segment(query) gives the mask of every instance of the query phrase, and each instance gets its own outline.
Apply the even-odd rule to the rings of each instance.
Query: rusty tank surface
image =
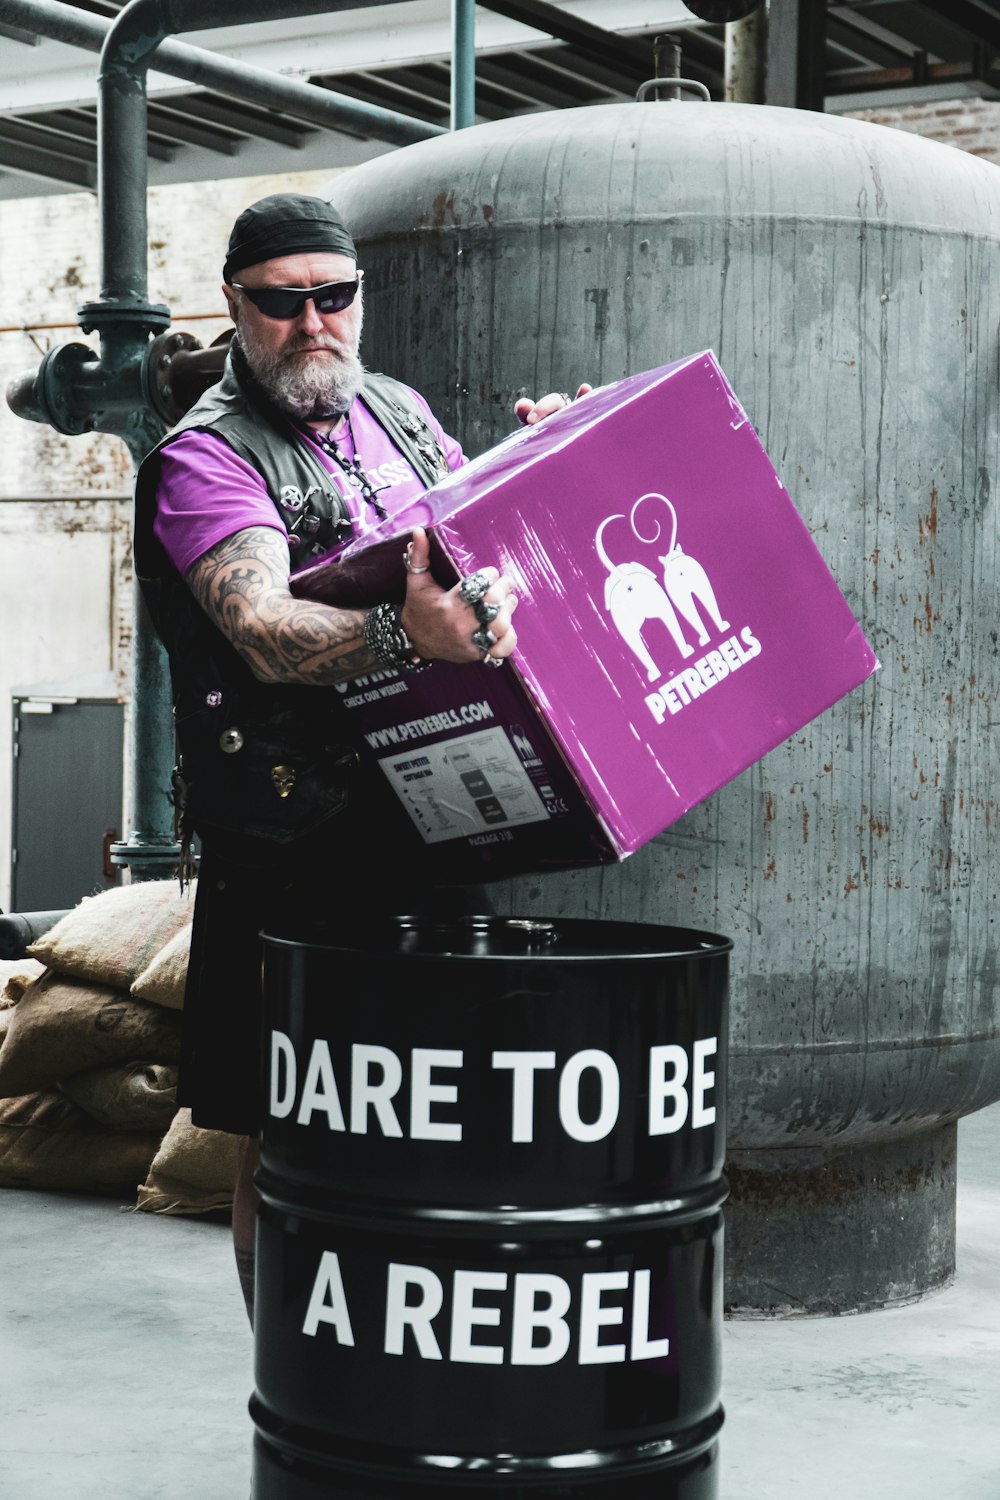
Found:
[[[524,116],[402,149],[337,178],[330,191],[354,228],[367,276],[366,362],[413,383],[474,454],[510,430],[516,396],[610,380],[713,347],[883,664],[878,676],[620,866],[524,880],[496,889],[500,911],[705,926],[734,936],[726,1302],[744,1315],[845,1312],[912,1299],[946,1283],[954,1271],[956,1118],[1000,1097],[995,867],[1000,812],[993,713],[998,694],[996,611],[1000,170],[954,149],[869,123],[757,106],[648,103]]]

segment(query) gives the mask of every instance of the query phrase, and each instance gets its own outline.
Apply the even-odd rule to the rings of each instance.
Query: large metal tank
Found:
[[[500,909],[720,927],[734,935],[727,1302],[746,1313],[838,1312],[910,1299],[946,1282],[954,1271],[955,1119],[1000,1097],[994,871],[998,822],[993,706],[997,700],[996,537],[1000,170],[970,155],[876,125],[759,106],[648,104],[551,113],[481,127],[395,152],[337,179],[332,192],[356,230],[367,275],[366,360],[414,383],[474,453],[510,429],[515,396],[607,380],[713,346],[884,665],[874,680],[670,829],[622,867],[519,882]]]

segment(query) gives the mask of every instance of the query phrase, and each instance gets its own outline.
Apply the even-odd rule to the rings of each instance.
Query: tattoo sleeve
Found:
[[[327,686],[376,669],[378,665],[364,641],[365,610],[345,610],[294,598],[290,592],[287,548],[279,531],[265,526],[244,529],[218,543],[191,566],[185,580],[205,612],[262,681]]]

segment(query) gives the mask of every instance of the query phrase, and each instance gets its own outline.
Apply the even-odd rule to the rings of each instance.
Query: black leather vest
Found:
[[[259,473],[291,536],[290,563],[295,572],[350,532],[350,522],[337,483],[296,430],[248,378],[238,348],[230,354],[221,382],[209,390],[140,465],[136,480],[135,549],[137,578],[155,628],[169,655],[178,746],[175,794],[183,806],[182,832],[194,829],[206,839],[247,838],[289,844],[343,809],[356,760],[345,733],[339,694],[331,688],[261,683],[201,608],[154,535],[160,453],[184,431],[205,430],[220,438]],[[386,376],[366,375],[361,399],[426,486],[448,472],[444,453],[406,389]]]

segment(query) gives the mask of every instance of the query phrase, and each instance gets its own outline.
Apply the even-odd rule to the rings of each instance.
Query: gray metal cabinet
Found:
[[[123,705],[113,697],[47,693],[42,688],[13,696],[13,802],[11,906],[14,912],[70,908],[83,897],[117,884],[119,877],[107,861],[107,845],[120,834],[123,763]]]

